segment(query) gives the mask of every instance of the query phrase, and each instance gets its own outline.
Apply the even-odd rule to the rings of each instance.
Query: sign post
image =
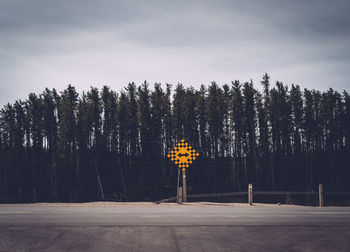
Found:
[[[187,202],[187,196],[186,181],[186,172],[184,168],[182,171],[183,191],[183,202]]]
[[[182,203],[182,199],[180,203],[180,192],[179,189],[180,191],[179,186],[180,181],[179,183],[180,177],[180,171],[178,168],[177,186],[177,203],[180,204]],[[181,193],[182,195],[182,191],[181,189]]]
[[[186,182],[186,170],[192,162],[194,160],[199,156],[199,153],[194,150],[191,146],[182,139],[174,148],[168,155],[168,159],[169,157],[177,166],[178,164],[178,183],[177,190],[179,195],[179,174],[181,168],[182,170],[182,201],[185,202],[187,201]],[[178,198],[179,200],[179,196],[178,194]]]

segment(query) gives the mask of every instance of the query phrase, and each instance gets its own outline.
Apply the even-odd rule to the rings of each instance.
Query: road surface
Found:
[[[253,206],[232,205],[228,204],[188,203],[183,205],[169,204],[149,204],[105,204],[87,205],[81,204],[63,205],[57,204],[49,205],[45,204],[31,205],[0,205],[0,251],[350,251],[350,207],[323,207],[271,206],[267,205]]]

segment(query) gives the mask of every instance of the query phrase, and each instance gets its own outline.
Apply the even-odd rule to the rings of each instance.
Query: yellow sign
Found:
[[[189,163],[190,165],[194,159],[195,160],[198,155],[199,157],[199,153],[198,153],[182,139],[172,151],[168,155],[168,156],[178,167],[184,171],[185,171],[185,169],[189,167]]]

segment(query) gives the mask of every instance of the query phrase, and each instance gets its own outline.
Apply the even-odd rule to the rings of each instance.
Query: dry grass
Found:
[[[205,202],[187,202],[180,205],[173,203],[164,203],[158,204],[151,202],[88,202],[86,203],[39,203],[17,204],[0,204],[0,207],[7,207],[11,206],[12,207],[16,206],[21,207],[25,206],[36,207],[165,207],[163,206],[172,207],[189,207],[193,206],[212,207],[232,206],[233,207],[246,207],[249,205],[246,203],[227,203]],[[305,206],[294,205],[274,204],[254,203],[252,207],[303,207]]]

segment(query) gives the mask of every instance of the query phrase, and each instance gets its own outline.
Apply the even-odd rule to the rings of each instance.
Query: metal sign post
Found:
[[[177,184],[178,200],[179,198],[179,184],[180,168],[182,171],[182,194],[182,198],[183,202],[187,202],[186,181],[186,170],[192,162],[194,160],[199,156],[199,153],[194,150],[191,146],[182,139],[174,148],[168,155],[169,158],[177,165],[178,165],[178,186]]]

